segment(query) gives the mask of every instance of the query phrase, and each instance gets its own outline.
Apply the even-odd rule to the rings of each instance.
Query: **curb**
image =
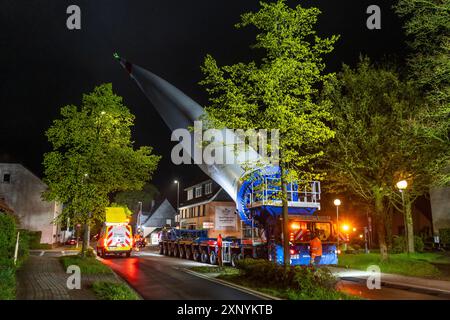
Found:
[[[263,300],[282,300],[281,298],[275,297],[268,294],[257,291],[256,290],[245,287],[220,279],[204,275],[205,274],[200,273],[187,269],[181,269],[182,271],[207,280],[213,282],[233,288],[243,292],[249,294],[253,295]]]

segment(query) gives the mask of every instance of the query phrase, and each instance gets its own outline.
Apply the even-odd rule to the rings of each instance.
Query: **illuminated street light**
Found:
[[[357,232],[355,231],[357,230],[355,226],[352,230],[354,231],[352,232]]]
[[[177,184],[177,212],[178,214],[179,206],[179,185],[180,185],[178,180],[174,180],[174,184]]]
[[[399,190],[401,194],[402,199],[402,203],[404,222],[405,238],[407,245],[409,242],[407,228],[407,222],[405,208],[404,192],[406,189],[408,185],[407,181],[406,180],[402,180],[398,182],[397,183],[396,185]],[[407,251],[409,255],[409,250],[407,250]]]
[[[339,246],[339,207],[341,204],[341,203],[340,199],[336,199],[334,200],[334,204],[336,207],[336,220],[337,238],[337,251],[338,255],[340,253]]]
[[[349,231],[350,227],[347,225],[343,225],[342,228],[343,231]]]
[[[408,185],[407,181],[406,180],[402,180],[398,182],[397,181],[396,187],[397,185],[397,188],[401,191],[406,189]]]
[[[363,238],[363,234],[360,234],[359,237],[361,240]]]

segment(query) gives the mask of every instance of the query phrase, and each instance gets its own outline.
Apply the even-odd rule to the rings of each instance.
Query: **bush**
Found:
[[[392,246],[391,253],[402,253],[406,251],[406,241],[404,236],[393,236],[392,242]]]
[[[16,288],[15,269],[14,267],[0,266],[0,300],[14,300],[16,297]]]
[[[403,253],[407,251],[406,248],[406,240],[404,236],[394,236],[393,239],[391,252],[394,253]],[[414,236],[414,245],[415,251],[419,252],[423,252],[425,246],[422,238],[418,236]]]
[[[425,247],[424,242],[422,238],[418,236],[414,236],[414,247],[416,252],[423,252]]]
[[[101,281],[95,281],[92,286],[93,290],[100,299],[105,300],[138,300],[139,298],[128,286],[122,283],[117,283]]]
[[[0,213],[0,266],[3,265],[10,266],[13,262],[15,246],[16,232],[16,227],[14,219],[12,216]]]
[[[450,228],[445,228],[443,229],[439,229],[439,234],[440,242],[445,245],[450,245]]]
[[[236,262],[236,266],[240,271],[242,276],[247,280],[265,287],[271,287],[291,290],[288,295],[294,292],[303,296],[312,298],[320,296],[324,298],[324,292],[334,293],[337,280],[328,269],[324,268],[317,269],[313,267],[299,266],[292,266],[288,268],[266,260],[245,259]],[[322,290],[322,294],[318,294],[318,290]]]

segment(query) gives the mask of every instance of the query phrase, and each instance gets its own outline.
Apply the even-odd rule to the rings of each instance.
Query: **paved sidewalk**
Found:
[[[450,294],[450,281],[413,277],[393,274],[381,273],[381,281],[382,285],[401,288],[413,289],[417,291],[435,293]],[[370,274],[366,271],[351,269],[332,267],[330,269],[334,275],[341,278],[366,280]]]
[[[96,300],[95,294],[89,289],[93,282],[98,280],[103,281],[119,282],[120,281],[115,274],[81,275],[81,289],[77,289],[71,290],[67,288],[66,284],[68,277],[72,274],[67,274],[57,257],[41,256],[29,256],[26,262],[17,272],[17,299],[22,300]]]

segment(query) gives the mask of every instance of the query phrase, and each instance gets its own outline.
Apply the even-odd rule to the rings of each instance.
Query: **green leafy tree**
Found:
[[[377,232],[382,258],[387,259],[386,231],[385,227],[389,219],[390,206],[395,206],[400,212],[405,211],[405,222],[409,253],[414,251],[413,225],[411,211],[411,203],[417,197],[427,192],[436,174],[433,162],[440,151],[417,131],[416,118],[425,104],[413,82],[403,82],[395,70],[373,67],[368,59],[363,59],[355,70],[344,65],[343,70],[334,81],[328,83],[323,92],[327,99],[332,101],[334,118],[332,127],[337,134],[328,147],[325,159],[325,169],[328,173],[328,184],[330,189],[336,192],[349,192],[358,196],[373,211],[377,226]],[[404,178],[408,183],[408,189],[404,191],[405,200],[404,205],[396,183]]]
[[[411,73],[411,77],[423,91],[427,93],[427,97],[430,107],[422,112],[422,120],[419,124],[423,129],[423,133],[430,138],[430,142],[440,144],[443,149],[450,145],[450,0],[399,0],[395,7],[398,14],[405,19],[404,29],[410,39],[409,43],[412,50],[409,60],[409,65]],[[450,170],[442,170],[440,178],[440,184],[450,184]],[[446,153],[440,160],[440,165],[450,166],[450,154]]]
[[[201,83],[206,89],[209,95],[209,105],[206,109],[209,119],[214,125],[243,130],[254,129],[279,130],[279,144],[283,213],[283,229],[287,235],[288,225],[288,214],[286,185],[289,181],[296,180],[310,181],[319,178],[313,167],[314,161],[323,154],[319,146],[332,137],[333,133],[326,124],[331,118],[327,101],[317,102],[318,88],[332,75],[324,74],[325,64],[323,60],[324,56],[332,51],[338,37],[322,38],[317,35],[315,28],[320,11],[316,8],[303,8],[300,4],[293,8],[289,7],[284,0],[271,3],[261,2],[260,11],[243,14],[237,28],[252,26],[257,29],[256,43],[252,47],[262,52],[263,58],[259,61],[242,62],[232,65],[219,67],[214,58],[208,55],[202,68],[205,78]],[[290,264],[289,239],[284,236],[284,265]]]
[[[131,139],[131,128],[134,121],[134,117],[122,102],[122,98],[114,94],[111,84],[103,84],[90,93],[83,96],[81,108],[71,104],[61,109],[61,118],[53,121],[52,125],[46,132],[47,137],[54,150],[44,155],[45,181],[49,188],[44,194],[44,199],[57,201],[64,204],[64,209],[59,218],[65,220],[70,217],[72,222],[85,224],[82,251],[84,255],[89,241],[89,225],[104,219],[104,209],[109,203],[109,195],[113,192],[128,190],[140,190],[151,177],[152,173],[156,170],[160,157],[151,153],[153,148],[147,147],[133,148],[133,143]]]
[[[159,193],[159,192],[155,186],[151,184],[146,184],[141,190],[137,190],[123,191],[116,194],[113,200],[118,204],[126,206],[132,210],[136,209],[139,202],[142,202],[142,206],[144,210],[149,210],[151,206],[151,203]]]

